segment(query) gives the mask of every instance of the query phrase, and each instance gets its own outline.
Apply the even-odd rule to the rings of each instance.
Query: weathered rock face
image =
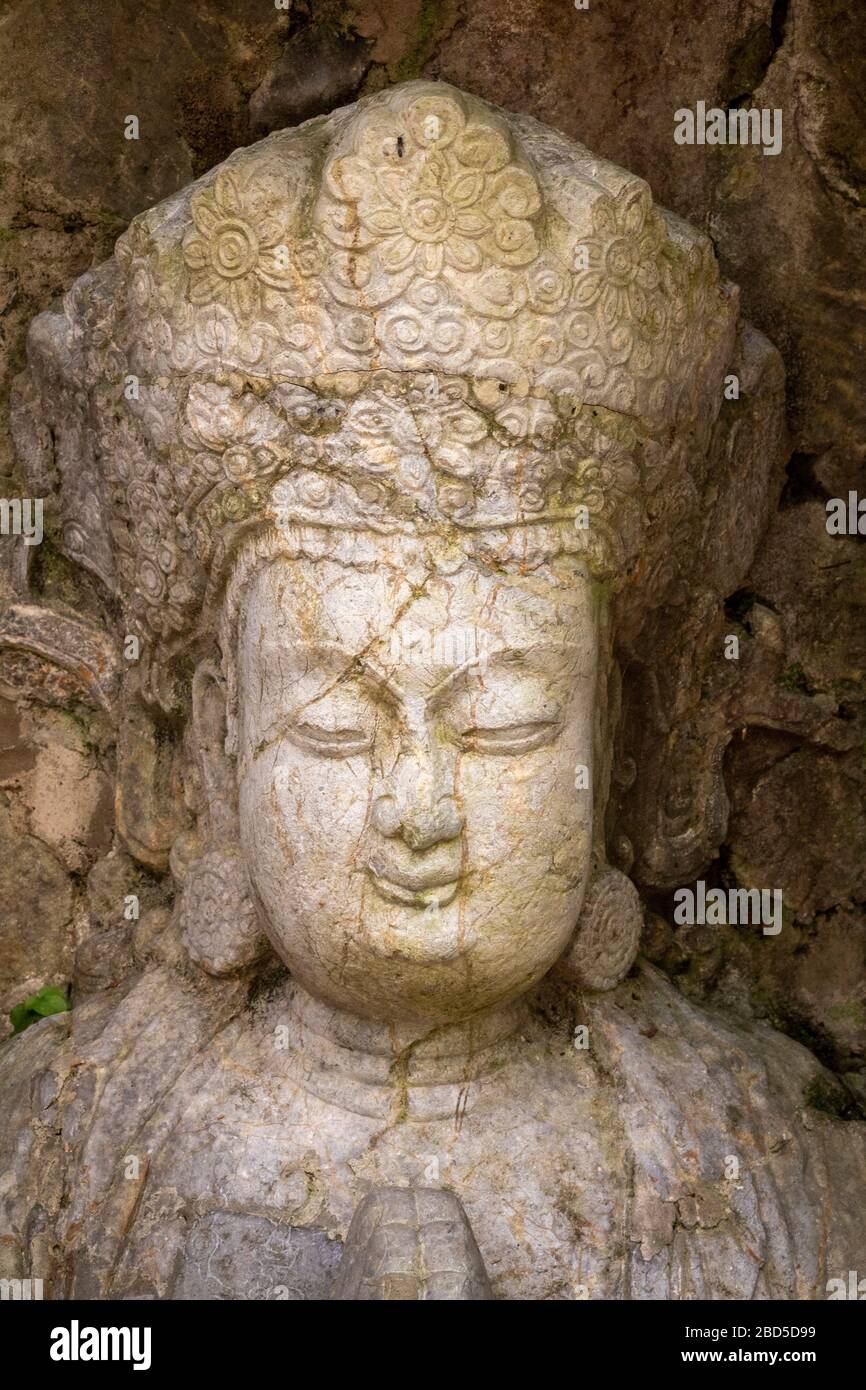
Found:
[[[13,1241],[3,1246],[10,1276],[38,1268],[56,1296],[257,1298],[400,1297],[391,1284],[417,1270],[415,1239],[426,1245],[425,1269],[452,1274],[451,1290],[428,1290],[426,1297],[467,1296],[453,1285],[461,1270],[472,1297],[482,1296],[475,1241],[496,1298],[816,1298],[862,1243],[863,1126],[824,1114],[834,1096],[809,1052],[764,1025],[732,1025],[714,1012],[695,1008],[649,966],[610,993],[579,1000],[549,980],[517,1022],[519,1032],[478,1039],[471,1063],[441,1035],[400,1056],[387,1036],[323,1009],[276,977],[254,1002],[236,983],[203,989],[153,962],[120,1003],[96,994],[69,1015],[34,1026],[16,1043],[26,1061],[0,1058],[10,1133],[17,1133],[22,1156],[5,1208]],[[357,1249],[337,1280],[342,1245],[365,1194],[392,1187],[420,1190],[416,1225],[403,1210],[394,1244],[370,1231],[370,1212],[353,1235],[377,1256],[368,1262]],[[459,1220],[448,1240],[424,1238],[424,1188],[457,1194],[475,1237],[465,1240]],[[575,1026],[588,1027],[592,1046],[575,1049]],[[822,1187],[835,1195],[819,1210],[813,1194]]]
[[[559,3],[427,7],[416,0],[382,8],[356,3],[269,11],[256,4],[163,7],[15,4],[4,27],[0,98],[8,139],[3,149],[0,386],[3,400],[23,358],[24,333],[31,318],[88,266],[105,257],[130,217],[220,161],[234,147],[397,80],[424,75],[453,81],[491,100],[546,121],[648,179],[658,200],[710,232],[724,268],[741,287],[744,311],[779,346],[785,359],[792,456],[782,507],[762,536],[758,571],[744,582],[731,616],[746,623],[740,634],[771,642],[779,658],[768,688],[789,694],[790,741],[737,735],[729,751],[728,775],[749,786],[755,738],[770,762],[798,748],[806,762],[822,753],[811,739],[823,705],[851,723],[850,750],[834,749],[832,767],[862,797],[863,773],[858,748],[863,706],[863,548],[824,529],[823,500],[863,485],[863,392],[856,387],[864,329],[851,288],[851,267],[864,263],[864,238],[856,108],[866,62],[849,6],[828,0],[700,6],[666,3],[619,20],[610,5],[578,11]],[[783,151],[769,159],[756,148],[673,146],[673,111],[699,101],[778,107],[784,111]],[[99,595],[55,553],[51,525],[31,567],[36,591],[99,617]],[[785,997],[762,964],[768,951],[750,957],[749,975],[728,1001],[777,1016]],[[824,967],[819,918],[807,913],[795,927],[810,934],[809,970],[816,992],[803,1023],[832,1040],[835,1025],[818,1004]],[[838,808],[812,821],[811,851],[829,861],[841,840],[862,860],[863,843],[841,815]],[[44,690],[48,669],[20,653],[0,658],[1,676],[17,702]],[[60,959],[69,918],[48,896],[38,896],[35,914],[52,961]],[[859,938],[862,911],[840,882],[830,908]],[[21,491],[8,429],[0,429],[6,495]],[[68,971],[24,969],[18,997],[35,982],[61,981]],[[732,857],[724,847],[719,865],[754,862],[747,845]],[[139,115],[140,140],[123,138],[126,115]],[[781,880],[775,862],[762,859],[769,883]],[[676,950],[681,961],[692,955],[685,939]],[[763,613],[773,629],[752,630]],[[66,698],[80,687],[66,675]],[[770,810],[787,815],[788,799]],[[793,718],[794,695],[804,710]]]
[[[364,1191],[432,1184],[422,1156],[461,1152],[443,1180],[463,1201],[498,1297],[745,1295],[815,1296],[863,1243],[847,1197],[863,1162],[857,1124],[799,1118],[803,1105],[856,1114],[866,1023],[852,980],[863,974],[862,646],[851,633],[861,546],[827,534],[821,497],[854,486],[857,433],[827,323],[845,325],[833,254],[813,262],[820,224],[854,260],[856,176],[844,151],[844,100],[807,6],[718,15],[689,49],[690,90],[669,91],[638,33],[624,45],[599,15],[541,8],[504,21],[480,5],[467,17],[396,11],[386,33],[370,15],[180,18],[197,53],[192,75],[158,24],[139,38],[161,60],[145,99],[132,76],[115,123],[101,107],[93,147],[58,171],[29,127],[10,154],[10,374],[26,320],[141,208],[178,188],[240,142],[421,69],[556,124],[646,174],[660,198],[708,227],[756,315],[790,352],[794,457],[785,489],[779,360],[718,280],[706,238],[654,207],[643,184],[550,131],[439,88],[413,88],[235,155],[221,172],[137,220],[110,261],[33,332],[30,375],[17,386],[18,476],[49,501],[44,555],[10,550],[0,676],[9,705],[7,837],[33,864],[45,917],[23,932],[13,912],[9,1003],[42,983],[74,981],[76,1079],[59,1049],[49,1095],[102,1215],[84,1235],[71,1223],[53,1279],[59,1291],[223,1296],[284,1286],[271,1270],[295,1261],[301,1297],[332,1288],[335,1250]],[[508,1008],[554,963],[581,990],[615,987],[635,957],[641,910],[628,874],[663,913],[672,889],[696,880],[781,888],[788,911],[779,939],[745,928],[647,928],[645,947],[689,996],[793,1032],[846,1079],[837,1083],[796,1046],[752,1030],[737,1041],[646,974],[632,1037],[617,1005],[568,1002],[599,1050],[584,1067],[545,987],[524,1056]],[[274,952],[294,971],[291,998],[274,983],[287,1075],[261,1103],[275,1118],[243,1191],[230,1185],[244,1126],[208,1049],[239,1046],[267,1092],[271,1056],[243,992]],[[744,1097],[764,1066],[791,1161],[830,1165],[829,1249],[810,1252],[810,1215],[730,1182],[728,1157],[771,1168]],[[795,90],[806,118],[779,155],[673,147],[673,110],[695,99],[787,106]],[[542,1177],[534,1190],[516,1170],[507,1184],[518,1222],[572,1212],[519,1268],[484,1170],[503,1137],[529,1123]],[[574,1154],[544,1149],[551,1118],[526,1115],[543,1089],[578,1108],[572,1122],[606,1174],[639,1174],[614,1221],[602,1190],[560,1178]],[[179,1237],[161,1270],[140,1253],[179,1222],[184,1202],[212,1210],[198,1244],[219,1238],[231,1272],[216,1290]],[[684,1120],[676,1105],[649,1137],[640,1120],[653,1093],[679,1095],[701,1056],[711,1097],[693,1101],[694,1165],[679,1173],[667,1140]],[[116,1173],[125,1141],[85,1093],[136,1084],[148,1140],[133,1173]],[[384,1087],[373,1113],[393,1116],[395,1152],[373,1160],[358,1098],[334,1061],[347,1052]],[[547,53],[540,81],[530,58],[547,33],[558,54],[580,32],[581,60],[624,75],[592,105]],[[182,997],[201,1021],[187,1045],[154,1022],[133,1083],[120,1065],[142,1007],[167,1014]],[[57,1218],[21,1181],[8,1217],[28,1270]],[[188,1066],[225,1167],[212,1173],[166,1118],[189,1112]],[[87,22],[94,60],[69,98],[86,115],[118,11]],[[16,1086],[65,1025],[49,1022],[8,1049],[9,1084]],[[816,208],[783,245],[761,230],[806,181]],[[111,1233],[128,1201],[141,1206],[140,1252],[119,1265]],[[729,1252],[730,1284],[693,1273],[711,1231]],[[48,289],[33,265],[48,236],[64,248]],[[480,655],[485,675],[442,692],[441,679]],[[276,1151],[288,1153],[295,1196],[268,1178]],[[172,1100],[156,1106],[151,1082],[166,1069],[178,1079]],[[53,1172],[55,1116],[32,1131]],[[74,738],[55,712],[72,698],[86,711]],[[429,1057],[418,1042],[429,1027],[459,1030]],[[127,633],[143,640],[142,662],[117,662]],[[784,1227],[797,1253],[790,1268],[771,1251]],[[325,1131],[346,1150],[336,1165],[314,1143]],[[310,1022],[306,990],[340,1013]],[[486,1073],[493,1045],[501,1051],[502,1083]],[[421,1213],[398,1242],[426,1240]],[[127,113],[139,115],[139,141],[122,139]],[[309,1129],[296,1155],[281,1128]],[[740,398],[722,397],[727,372],[737,373]],[[62,57],[62,24],[42,59]],[[620,1248],[626,1210],[635,1261]],[[118,845],[109,853],[115,776]],[[766,1250],[757,1276],[744,1248]],[[59,807],[47,787],[75,788]]]

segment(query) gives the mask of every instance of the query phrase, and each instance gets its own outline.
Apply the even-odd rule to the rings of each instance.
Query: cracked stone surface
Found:
[[[178,7],[166,0],[145,14],[133,3],[105,8],[73,3],[54,10],[21,0],[10,7],[0,46],[10,54],[0,85],[8,139],[3,154],[0,378],[3,400],[22,359],[27,322],[90,265],[106,256],[131,215],[204,172],[238,145],[394,81],[422,75],[445,79],[548,122],[648,179],[658,200],[710,232],[724,268],[740,286],[745,312],[777,344],[785,358],[791,459],[783,501],[762,541],[756,574],[743,587],[770,602],[780,624],[781,677],[808,702],[819,697],[863,725],[863,550],[856,543],[825,536],[822,503],[862,484],[864,440],[862,391],[856,389],[863,332],[847,268],[864,263],[861,172],[856,135],[864,58],[847,5],[831,0],[752,1],[747,7],[727,0],[707,14],[704,6],[666,3],[619,21],[611,4],[578,13],[554,0],[537,0],[507,12],[495,4],[444,5],[432,17],[417,0],[382,6],[355,3],[264,14],[260,5]],[[784,151],[772,160],[750,149],[677,147],[671,159],[672,112],[697,101],[783,106]],[[0,679],[15,700],[74,696],[80,687],[68,672],[19,650],[0,652]],[[50,530],[31,576],[39,595],[101,620],[98,593],[53,549]],[[747,978],[736,971],[737,942],[726,953],[739,984],[729,1000],[748,1013],[784,1003],[784,991],[753,957]],[[810,952],[816,997],[807,1020],[813,1039],[836,1026],[818,1004],[824,957],[817,918],[797,924],[815,938]],[[846,826],[835,816],[812,828],[811,843],[829,860]],[[0,424],[0,449],[8,496],[21,488],[8,429]],[[730,773],[749,778],[754,731],[729,749]],[[43,895],[38,910],[45,935],[65,936],[66,920]],[[123,141],[119,133],[126,113],[139,112],[147,122],[144,142]],[[861,760],[852,752],[836,758],[839,775],[864,786]],[[863,934],[860,903],[840,896],[831,908]],[[153,56],[145,65],[119,71],[116,54],[132,36],[134,52]],[[813,756],[805,721],[788,714],[796,746]],[[823,588],[803,584],[804,566],[815,569]],[[756,979],[772,996],[754,999]],[[62,979],[49,969],[40,983]]]
[[[372,1188],[441,1186],[461,1199],[497,1299],[823,1297],[826,1280],[862,1247],[862,1210],[857,1195],[866,1174],[861,1125],[810,1109],[803,1098],[820,1069],[807,1050],[764,1025],[737,1025],[689,1003],[649,966],[612,992],[581,1001],[552,983],[534,997],[515,1034],[476,1053],[469,1080],[464,1058],[444,1063],[422,1047],[402,1062],[370,1033],[347,1048],[349,1022],[341,1018],[336,1045],[304,1000],[302,1018],[285,982],[249,1006],[246,992],[202,994],[165,969],[146,973],[118,1004],[96,995],[78,1006],[73,1038],[66,1017],[32,1026],[3,1059],[8,1124],[24,1153],[5,1207],[23,1249],[20,1268],[38,1260],[57,1296],[183,1297],[322,1297],[358,1204]],[[576,1051],[572,1035],[578,1021],[590,1027],[591,1048]],[[52,1266],[47,1250],[59,1235],[64,1258]],[[52,1207],[64,1189],[69,1203],[58,1217]],[[282,1027],[290,1031],[286,1048],[274,1046]],[[139,1159],[135,1178],[126,1178],[130,1157]],[[72,1151],[61,1155],[60,1130]],[[399,1066],[406,1079],[388,1080]]]
[[[328,1297],[357,1204],[373,1190],[443,1187],[467,1217],[495,1298],[815,1296],[862,1255],[864,1057],[862,544],[825,533],[823,501],[862,484],[861,332],[850,268],[863,262],[862,185],[854,135],[863,61],[845,6],[808,0],[629,16],[536,2],[507,15],[497,6],[363,5],[262,16],[261,6],[97,10],[12,5],[0,43],[16,45],[0,94],[13,136],[3,157],[0,382],[7,401],[30,319],[95,264],[64,304],[37,320],[0,444],[5,491],[46,495],[46,541],[29,554],[2,540],[0,779],[4,863],[28,866],[27,909],[14,872],[0,878],[5,1008],[47,982],[71,988],[73,1013],[31,1027],[1,1058],[12,1114],[3,1183],[7,1271],[48,1278],[56,1296]],[[778,940],[744,928],[674,930],[670,892],[701,877],[726,885],[783,887],[788,913]],[[673,109],[700,100],[783,107],[784,151],[672,148]],[[575,245],[608,267],[615,238],[630,249],[619,280],[574,278]],[[485,677],[440,691],[438,677],[482,649]],[[626,978],[643,924],[629,878],[649,910],[640,972]],[[444,78],[474,95],[427,87],[383,90],[413,77]],[[149,65],[116,66],[132,32]],[[142,662],[122,661],[125,633],[144,638]],[[724,371],[738,371],[742,399],[721,401]],[[142,139],[122,140],[126,113],[140,114]],[[127,371],[144,385],[138,402],[121,399]],[[719,657],[728,633],[740,636],[740,662]],[[684,338],[667,337],[672,309],[686,318]]]

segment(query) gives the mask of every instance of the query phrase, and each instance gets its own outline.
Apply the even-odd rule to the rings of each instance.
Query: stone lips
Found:
[[[646,518],[680,515],[698,506],[707,424],[719,411],[723,373],[733,351],[736,297],[721,284],[707,239],[654,207],[646,185],[527,118],[509,116],[442,84],[408,83],[236,153],[202,181],[138,217],[118,243],[114,259],[75,283],[60,314],[42,314],[30,331],[28,375],[19,383],[15,411],[19,449],[31,488],[60,494],[63,549],[119,595],[128,621],[159,646],[163,663],[192,633],[210,580],[229,564],[236,542],[257,524],[347,532],[452,531],[474,537],[468,548],[506,563],[537,564],[565,550],[580,553],[604,577],[628,573],[646,541]],[[590,526],[573,524],[585,507]]]

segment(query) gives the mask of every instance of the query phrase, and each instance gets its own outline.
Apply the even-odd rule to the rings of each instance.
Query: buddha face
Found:
[[[597,626],[589,581],[484,574],[469,564],[411,582],[397,565],[366,572],[329,562],[279,559],[257,570],[246,591],[237,650],[239,807],[243,851],[273,946],[310,993],[359,1015],[435,1026],[512,999],[535,983],[559,957],[577,923],[590,861],[593,793],[575,787],[577,767],[591,769]]]

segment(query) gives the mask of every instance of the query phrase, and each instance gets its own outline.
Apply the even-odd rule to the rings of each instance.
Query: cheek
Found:
[[[333,870],[349,871],[367,818],[371,780],[368,766],[362,758],[339,759],[309,758],[288,744],[273,757],[260,757],[241,779],[239,791],[242,832],[254,872],[267,866],[294,873],[293,888],[307,871],[321,881],[324,866],[328,867],[327,879],[337,881]]]
[[[461,762],[459,785],[466,818],[469,867],[480,875],[497,868],[514,878],[531,871],[536,889],[542,876],[549,875],[551,891],[562,892],[562,876],[579,875],[590,847],[592,824],[592,791],[575,789],[577,765],[590,762],[582,739],[565,731],[557,743],[516,759],[468,757]]]
[[[579,727],[565,730],[557,743],[516,760],[465,758],[461,776],[467,827],[467,859],[471,874],[466,919],[478,932],[477,964],[480,970],[498,968],[506,959],[515,980],[536,978],[558,958],[571,936],[580,912],[591,860],[593,815],[591,790],[575,790],[576,765],[592,761]]]
[[[243,849],[250,875],[265,911],[268,933],[279,955],[312,989],[326,989],[333,974],[339,969],[344,943],[356,929],[363,902],[363,877],[355,871],[355,856],[364,827],[367,802],[363,768],[350,769],[349,761],[317,759],[314,768],[291,747],[275,760],[263,757],[239,781],[239,803]]]

